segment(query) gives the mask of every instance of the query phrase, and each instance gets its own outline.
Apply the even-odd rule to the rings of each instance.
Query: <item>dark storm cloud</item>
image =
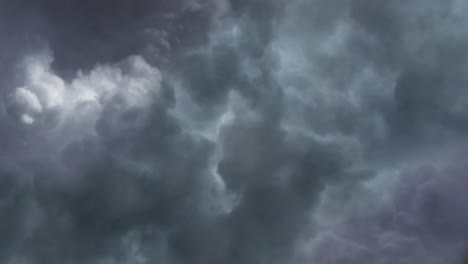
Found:
[[[54,51],[58,69],[65,67],[91,67],[97,62],[119,61],[129,55],[142,52],[149,44],[154,46],[154,49],[162,49],[159,54],[151,54],[155,56],[166,56],[170,52],[186,42],[203,35],[210,15],[203,5],[198,9],[190,9],[190,1],[179,0],[175,1],[158,0],[116,1],[66,1],[46,0],[39,4],[46,19],[47,30],[50,35],[49,39],[51,47]],[[156,30],[165,35],[158,36],[150,30]],[[154,59],[162,61],[162,57]]]
[[[117,62],[130,55],[147,52],[149,59],[162,63],[170,53],[193,42],[203,39],[210,18],[215,9],[208,1],[191,1],[183,0],[169,1],[165,0],[109,1],[105,0],[93,1],[63,1],[51,0],[29,1],[14,1],[6,0],[2,9],[5,14],[6,26],[11,34],[23,34],[31,38],[38,38],[49,46],[54,52],[54,68],[69,78],[79,69],[89,70],[97,63]],[[28,43],[24,38],[19,44]]]
[[[462,69],[466,66],[467,59],[462,47],[466,45],[468,40],[462,29],[466,25],[466,21],[457,12],[460,7],[457,1],[444,2],[438,1],[415,1],[405,4],[398,1],[386,3],[382,5],[368,1],[356,1],[351,10],[351,16],[376,42],[378,49],[374,49],[368,52],[374,56],[370,57],[378,67],[389,67],[397,69],[401,74],[397,81],[395,89],[395,111],[393,116],[389,117],[398,133],[417,134],[421,134],[420,128],[427,129],[430,125],[447,127],[463,134],[466,133],[465,110],[458,98],[465,96],[464,83],[467,81]]]
[[[464,217],[454,213],[464,208],[461,187],[465,180],[462,172],[447,172],[451,180],[417,180],[419,172],[400,177],[402,193],[386,192],[400,209],[389,208],[369,193],[391,185],[382,166],[398,166],[404,158],[424,159],[420,152],[465,138],[467,108],[464,101],[466,78],[463,72],[466,62],[463,50],[467,37],[454,28],[466,25],[461,6],[454,9],[455,1],[395,1],[381,4],[366,0],[344,1],[299,0],[287,2],[259,0],[205,1],[106,1],[23,0],[2,2],[1,47],[6,79],[2,80],[1,139],[2,153],[0,190],[2,222],[0,261],[15,263],[258,263],[325,262],[336,256],[335,263],[354,263],[350,261],[417,259],[429,264],[449,251],[426,252],[426,241],[435,247],[465,240],[453,234],[465,230]],[[383,224],[404,214],[398,233]],[[344,210],[327,219],[328,213],[344,204]],[[414,252],[402,251],[403,245],[415,246]],[[353,257],[336,255],[337,251],[352,252]],[[331,253],[322,248],[325,244],[337,249]],[[404,192],[421,184],[424,190]],[[306,252],[297,259],[298,247]]]
[[[291,16],[285,19],[285,28],[279,36],[283,57],[300,56],[295,65],[290,62],[284,68],[285,74],[284,80],[293,87],[328,86],[322,90],[339,90],[350,91],[354,95],[359,91],[361,111],[345,111],[346,118],[338,116],[334,125],[339,125],[344,132],[356,134],[362,127],[361,120],[372,115],[380,116],[385,126],[387,144],[392,146],[411,144],[422,146],[446,140],[451,136],[463,138],[466,133],[466,110],[463,101],[465,94],[464,84],[466,80],[463,70],[466,66],[466,56],[463,48],[468,39],[461,28],[466,27],[466,21],[462,15],[464,8],[458,1],[443,2],[439,1],[419,1],[378,3],[366,0],[349,2],[335,1],[298,1],[296,7],[290,4]],[[287,67],[305,68],[293,73]],[[363,140],[371,139],[368,134],[372,132],[368,128]],[[307,72],[316,74],[313,78],[305,77]],[[360,82],[361,87],[355,88],[355,82]]]
[[[462,189],[466,179],[466,150],[446,155],[438,156],[437,159],[449,159],[437,167],[427,164],[408,170],[397,171],[397,182],[393,184],[385,183],[386,179],[377,180],[374,187],[362,186],[359,194],[353,196],[354,202],[346,202],[339,204],[332,200],[333,194],[324,199],[322,210],[329,211],[322,214],[332,218],[335,205],[341,210],[337,212],[334,219],[323,218],[323,228],[313,240],[306,243],[306,260],[321,263],[414,263],[418,262],[431,263],[465,263],[467,239],[466,235],[466,206],[463,202],[465,193]],[[376,193],[374,188],[382,190]]]

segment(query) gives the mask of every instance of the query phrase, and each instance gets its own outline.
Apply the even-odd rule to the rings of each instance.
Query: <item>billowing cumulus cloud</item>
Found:
[[[347,263],[437,263],[463,264],[466,260],[468,217],[465,211],[467,107],[466,77],[467,7],[462,1],[415,0],[378,3],[368,0],[342,1],[309,0],[275,1],[257,0],[125,0],[111,1],[5,0],[0,7],[0,262],[9,264],[232,263]]]

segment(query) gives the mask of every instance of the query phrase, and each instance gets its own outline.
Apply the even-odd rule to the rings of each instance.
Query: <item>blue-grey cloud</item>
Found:
[[[450,153],[466,140],[465,57],[467,6],[461,1],[414,0],[379,3],[368,0],[344,1],[300,0],[288,1],[245,0],[112,1],[6,0],[0,4],[0,216],[0,262],[13,263],[224,263],[460,263],[466,248],[463,186],[466,182],[463,158],[453,164]],[[426,170],[417,168],[429,163],[433,166]]]

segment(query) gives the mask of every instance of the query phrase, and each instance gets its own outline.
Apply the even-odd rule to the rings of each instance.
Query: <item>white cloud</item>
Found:
[[[150,65],[142,58],[138,56],[129,57],[121,63],[110,65],[98,65],[89,73],[78,72],[75,78],[68,82],[57,75],[51,67],[52,57],[41,55],[24,59],[24,67],[25,81],[22,86],[17,88],[13,95],[16,102],[20,107],[21,111],[19,117],[22,122],[26,125],[36,122],[55,120],[46,127],[53,128],[66,143],[73,138],[94,132],[95,122],[102,116],[102,110],[111,103],[112,111],[123,112],[129,109],[148,107],[158,95],[160,88],[161,74],[158,69]],[[46,133],[47,137],[53,138],[50,133]]]
[[[33,124],[35,120],[29,115],[27,114],[23,114],[21,118],[23,123],[28,124],[26,125],[30,125]]]
[[[35,94],[45,109],[52,109],[61,107],[65,103],[64,98],[66,91],[65,82],[51,70],[50,66],[53,60],[50,56],[41,56],[39,57],[30,57],[25,60],[26,68],[26,77],[27,83],[25,88]]]
[[[36,112],[42,112],[42,105],[39,100],[36,94],[25,88],[18,88],[16,91],[15,96],[16,102],[25,107],[27,111]]]

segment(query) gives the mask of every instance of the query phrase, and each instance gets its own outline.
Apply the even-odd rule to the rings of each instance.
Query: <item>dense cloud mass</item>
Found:
[[[468,125],[467,52],[468,5],[462,0],[404,0],[387,1],[359,0],[38,0],[2,0],[0,10],[0,264],[92,264],[207,263],[380,264],[393,263],[468,264],[467,145]]]

